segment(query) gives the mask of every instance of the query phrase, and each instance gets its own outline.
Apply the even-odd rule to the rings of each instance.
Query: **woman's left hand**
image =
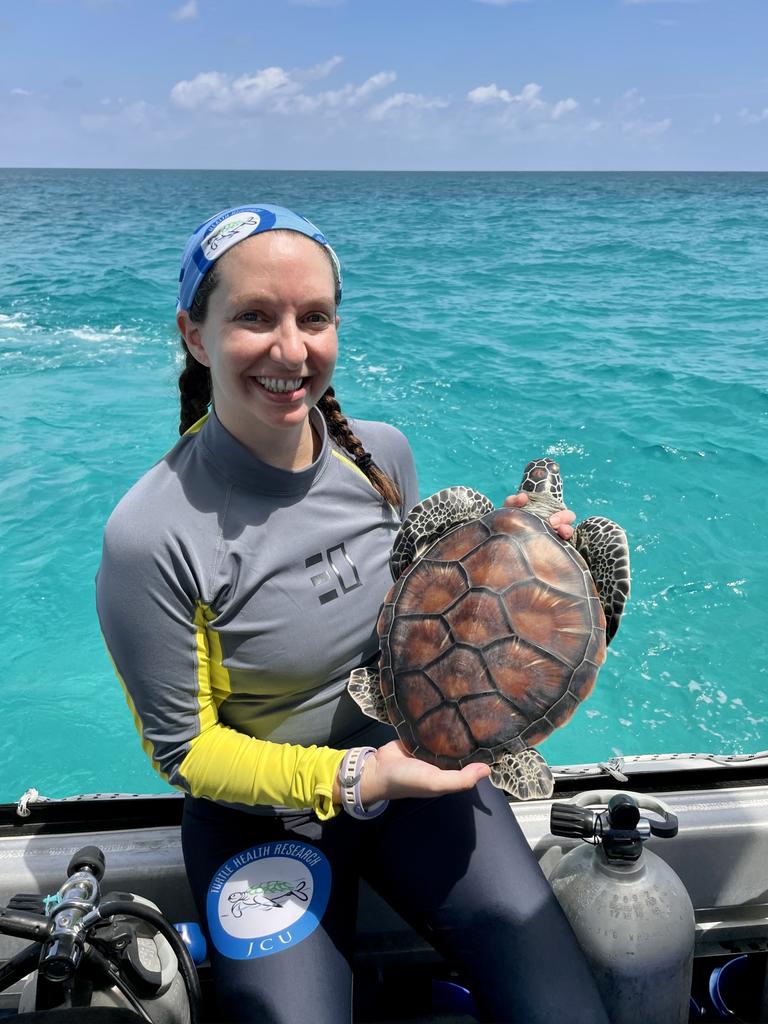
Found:
[[[576,516],[574,512],[568,509],[564,509],[553,514],[549,519],[549,523],[556,531],[563,540],[570,540],[573,535],[574,531],[572,524],[575,520]],[[528,503],[528,496],[524,491],[513,495],[508,496],[503,503],[504,507],[511,507],[522,508]]]

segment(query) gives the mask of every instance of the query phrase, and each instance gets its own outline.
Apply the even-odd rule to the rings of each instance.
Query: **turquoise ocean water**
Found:
[[[173,320],[178,257],[189,230],[215,210],[244,201],[273,201],[300,209],[325,230],[346,267],[337,391],[346,412],[390,421],[405,431],[415,449],[422,495],[454,482],[473,485],[498,502],[516,488],[525,461],[548,453],[562,462],[568,504],[580,517],[608,514],[628,529],[633,559],[633,596],[592,696],[541,749],[553,764],[599,760],[617,753],[680,751],[753,752],[768,747],[768,500],[768,174],[443,174],[49,171],[0,170],[0,201],[5,225],[0,253],[0,518],[4,607],[0,801],[15,799],[31,784],[50,797],[102,790],[166,791],[142,754],[129,713],[101,643],[92,598],[103,524],[122,492],[172,445],[177,435],[177,346]]]

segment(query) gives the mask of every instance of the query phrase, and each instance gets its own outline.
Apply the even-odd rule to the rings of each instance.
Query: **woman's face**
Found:
[[[227,429],[249,447],[259,449],[284,439],[292,430],[298,439],[309,428],[307,417],[330,383],[337,355],[337,326],[334,277],[329,259],[318,244],[297,232],[267,232],[240,241],[216,263],[218,283],[209,297],[206,321],[195,325],[184,312],[178,315],[179,327],[193,356],[210,368],[216,414]]]

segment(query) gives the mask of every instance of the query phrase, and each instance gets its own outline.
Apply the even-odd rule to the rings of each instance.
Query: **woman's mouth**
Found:
[[[281,401],[294,401],[304,397],[309,377],[282,378],[263,376],[255,376],[250,379],[256,383],[260,389],[267,393],[271,398]]]

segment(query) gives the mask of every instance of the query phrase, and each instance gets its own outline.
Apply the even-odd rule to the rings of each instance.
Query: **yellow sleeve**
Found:
[[[155,769],[166,781],[196,797],[246,805],[273,804],[299,809],[311,808],[320,820],[331,819],[342,809],[332,801],[334,781],[346,751],[313,745],[309,747],[268,741],[249,736],[220,722],[212,690],[208,644],[198,618],[198,666],[196,695],[184,694],[181,687],[130,687],[121,673],[109,647],[107,651],[123,690],[144,750]]]
[[[274,804],[300,809],[312,808],[323,821],[340,812],[332,803],[333,784],[345,751],[325,747],[282,744],[256,738],[220,722],[218,706],[232,694],[218,636],[210,624],[214,612],[207,606],[188,597],[195,585],[180,559],[173,559],[161,544],[147,545],[141,531],[131,523],[118,529],[108,526],[97,584],[97,608],[106,646],[125,695],[144,749],[158,773],[171,784],[197,797],[247,805]]]
[[[272,742],[248,736],[218,722],[192,741],[190,750],[178,769],[191,794],[221,801],[250,805],[275,804],[302,809],[310,806],[320,820],[326,820],[338,813],[341,807],[332,803],[333,784],[345,752],[325,747],[292,745]]]

